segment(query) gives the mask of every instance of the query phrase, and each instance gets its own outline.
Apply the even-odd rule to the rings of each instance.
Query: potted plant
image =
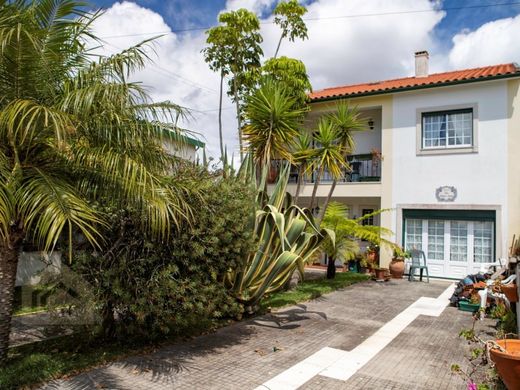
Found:
[[[399,247],[395,247],[392,260],[389,265],[390,275],[391,273],[392,278],[397,279],[401,279],[404,273],[405,269],[405,259],[410,257],[409,252],[405,251]]]
[[[480,296],[476,292],[471,294],[470,299],[469,301],[464,300],[460,300],[459,303],[459,310],[464,311],[471,312],[475,312],[479,310],[480,308]]]
[[[368,260],[367,257],[362,257],[359,262],[360,268],[360,273],[366,274],[370,274],[371,272],[371,265]]]
[[[388,269],[378,267],[374,269],[375,273],[375,277],[377,281],[385,281],[387,277],[388,271]]]
[[[379,262],[379,246],[375,244],[372,244],[368,246],[366,250],[367,261],[373,264],[378,264]]]
[[[495,364],[496,370],[508,389],[520,389],[520,340],[516,339],[503,339],[494,341],[489,349],[491,359]]]

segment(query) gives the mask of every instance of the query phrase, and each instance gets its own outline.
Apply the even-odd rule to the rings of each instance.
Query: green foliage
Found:
[[[356,273],[338,273],[334,279],[321,279],[305,281],[298,284],[294,289],[287,291],[281,291],[275,292],[267,296],[262,300],[261,305],[263,309],[272,308],[277,308],[298,303],[319,297],[323,295],[359,282],[361,282],[369,279],[369,276]]]
[[[290,0],[288,1],[280,1],[275,8],[273,12],[274,16],[274,23],[280,27],[282,31],[274,57],[276,58],[282,41],[287,36],[290,41],[294,42],[297,37],[303,40],[307,39],[307,28],[302,18],[307,11],[305,7],[299,4],[297,0]]]
[[[253,312],[264,295],[274,292],[282,288],[297,269],[303,277],[303,267],[306,262],[318,248],[328,234],[325,230],[320,231],[314,222],[310,212],[293,204],[291,197],[286,191],[289,171],[289,164],[282,170],[272,194],[268,196],[264,191],[267,172],[264,166],[260,182],[256,188],[257,193],[255,226],[254,230],[257,241],[256,249],[250,253],[245,262],[244,267],[228,274],[227,281],[231,291],[238,301],[243,303]],[[253,186],[257,186],[255,167],[249,155],[238,173],[238,177],[242,177],[244,182]]]
[[[242,141],[242,127],[241,123],[242,113],[242,103],[256,85],[261,64],[260,57],[264,54],[260,45],[263,39],[259,32],[260,26],[258,17],[252,12],[242,8],[235,11],[221,13],[218,18],[220,25],[207,30],[207,46],[203,51],[205,60],[213,71],[219,71],[221,75],[221,94],[223,77],[230,75],[228,94],[235,103],[241,156],[243,152]],[[221,152],[223,152],[222,137],[221,135]],[[221,116],[221,104],[220,102],[219,117]]]
[[[102,330],[107,337],[120,337],[134,336],[153,339],[184,331],[202,318],[236,317],[241,315],[242,308],[228,292],[223,281],[226,273],[241,267],[254,243],[252,234],[253,212],[251,206],[254,195],[247,186],[233,179],[224,179],[215,174],[208,173],[204,168],[187,165],[176,173],[175,178],[187,187],[196,187],[196,196],[191,197],[193,223],[182,225],[165,240],[159,240],[143,232],[140,226],[145,215],[137,210],[103,205],[103,212],[109,216],[110,228],[104,231],[107,243],[99,253],[78,248],[73,266],[77,279],[66,287],[76,286],[76,295],[82,300],[74,302],[73,309],[79,318],[93,310],[96,314],[89,317],[95,324],[100,317]],[[83,283],[90,287],[90,292],[79,290]]]
[[[383,237],[392,233],[389,230],[378,226],[363,225],[363,220],[379,214],[385,210],[376,211],[368,216],[366,215],[360,218],[352,219],[348,218],[348,207],[342,203],[336,202],[331,202],[328,207],[320,226],[334,232],[335,237],[334,241],[327,239],[322,245],[322,250],[332,259],[341,261],[345,263],[356,258],[359,253],[359,249],[358,240],[368,241],[377,245],[386,245],[393,249],[396,245]]]
[[[55,248],[61,236],[67,235],[70,245],[75,231],[96,247],[105,246],[102,232],[108,222],[102,212],[92,207],[95,201],[107,197],[124,206],[141,210],[145,216],[141,228],[159,239],[167,237],[171,226],[187,220],[190,210],[182,189],[163,178],[172,170],[175,160],[162,149],[163,141],[180,131],[174,126],[163,124],[167,120],[173,122],[184,110],[170,102],[153,102],[142,84],[127,81],[137,71],[143,68],[149,59],[146,52],[150,42],[146,41],[108,57],[94,57],[87,47],[87,41],[98,40],[92,34],[91,25],[98,15],[85,12],[85,3],[71,0],[3,1],[0,10],[0,271],[0,301],[5,305],[0,312],[0,361],[5,357],[12,309],[12,285],[9,280],[16,268],[18,253],[24,240],[35,243],[39,249],[48,250]]]
[[[248,98],[245,108],[245,115],[247,123],[243,130],[244,137],[249,151],[260,166],[269,165],[271,158],[282,158],[289,161],[292,159],[291,148],[302,124],[305,110],[294,108],[294,100],[283,85],[273,80],[267,80]]]
[[[310,83],[304,63],[299,60],[283,56],[278,58],[271,58],[266,61],[262,68],[262,75],[276,81],[285,87],[291,97],[295,99],[294,103],[296,108],[304,108],[308,102],[308,98],[307,94],[312,91],[312,87]]]

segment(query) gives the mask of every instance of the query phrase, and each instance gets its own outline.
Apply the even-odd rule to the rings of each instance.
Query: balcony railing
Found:
[[[341,177],[339,178],[338,183],[357,182],[379,182],[381,179],[381,166],[382,162],[380,158],[371,154],[361,154],[357,155],[352,155],[347,158],[350,166],[350,170],[344,169]],[[298,167],[292,167],[290,173],[289,182],[296,183],[298,180]],[[320,179],[320,183],[331,183],[333,179],[329,172],[325,171]],[[305,182],[314,183],[317,173],[313,171],[312,175],[307,174],[305,178]]]

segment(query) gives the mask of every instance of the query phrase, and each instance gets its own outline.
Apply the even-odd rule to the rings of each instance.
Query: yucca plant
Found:
[[[307,261],[319,247],[323,241],[327,237],[334,242],[334,234],[321,229],[317,226],[309,210],[301,208],[293,204],[291,195],[286,192],[290,167],[288,163],[283,167],[276,184],[271,194],[267,195],[263,189],[267,174],[265,168],[259,184],[255,179],[255,165],[249,155],[236,175],[251,185],[256,186],[257,190],[255,223],[254,227],[257,240],[257,249],[249,255],[245,263],[244,267],[228,275],[227,282],[233,295],[247,307],[249,311],[253,311],[264,295],[282,289],[297,269],[303,277],[303,267]]]

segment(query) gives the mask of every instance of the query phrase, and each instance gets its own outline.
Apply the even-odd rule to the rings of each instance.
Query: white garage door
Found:
[[[428,269],[431,276],[455,278],[462,278],[468,274],[477,273],[481,267],[495,262],[494,246],[494,222],[489,220],[466,220],[406,218],[404,226],[404,240],[406,249],[421,249],[426,253]]]

